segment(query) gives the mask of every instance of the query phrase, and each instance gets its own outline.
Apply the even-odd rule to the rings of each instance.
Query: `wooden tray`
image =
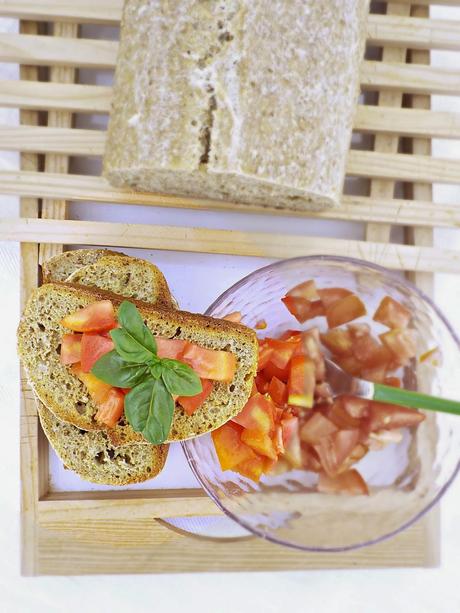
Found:
[[[201,211],[233,211],[265,215],[281,215],[261,207],[114,190],[100,177],[69,173],[69,160],[78,157],[99,157],[104,149],[104,131],[74,128],[76,114],[95,117],[109,113],[111,87],[85,83],[83,68],[113,70],[117,48],[116,41],[80,37],[82,24],[118,25],[122,0],[47,0],[1,0],[0,15],[20,18],[20,34],[0,34],[0,61],[20,63],[21,81],[0,81],[0,106],[20,109],[21,126],[0,125],[0,149],[21,152],[21,170],[0,170],[1,193],[21,196],[21,218],[0,220],[0,240],[21,241],[22,303],[39,280],[39,261],[61,251],[67,245],[97,245],[280,258],[317,253],[355,255],[408,273],[427,292],[432,293],[432,272],[460,273],[460,252],[433,247],[433,227],[457,227],[460,223],[460,206],[432,202],[432,183],[460,183],[460,160],[431,158],[431,138],[460,138],[460,114],[430,111],[431,94],[460,95],[460,71],[431,67],[429,49],[460,50],[460,22],[428,19],[429,0],[420,0],[416,7],[408,0],[397,0],[387,5],[383,15],[373,11],[369,18],[369,58],[363,65],[362,84],[366,94],[357,111],[355,133],[366,136],[349,154],[348,174],[367,184],[367,196],[344,193],[344,209],[319,213],[291,213],[306,225],[306,219],[366,221],[366,241],[312,236],[124,223],[67,220],[67,201],[111,203],[113,213],[119,203]],[[232,570],[272,570],[376,566],[432,566],[439,562],[439,522],[436,510],[399,536],[375,546],[342,554],[307,554],[253,539],[227,543],[188,537],[170,530],[157,520],[168,517],[219,514],[215,506],[200,490],[185,490],[52,493],[49,488],[47,443],[39,426],[33,396],[24,378],[21,417],[22,534],[22,571],[25,575],[48,574],[125,573]],[[394,242],[392,230],[398,226],[404,230],[404,243]],[[460,6],[460,0],[445,0],[437,3]]]

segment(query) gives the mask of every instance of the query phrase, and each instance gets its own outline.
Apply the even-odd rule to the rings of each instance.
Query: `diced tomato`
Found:
[[[259,345],[258,367],[258,371],[264,369],[267,365],[274,351],[275,350],[271,347],[264,341],[263,343]]]
[[[358,443],[351,453],[342,464],[339,470],[339,474],[344,472],[350,469],[352,465],[358,462],[366,455],[369,450],[368,446],[361,443]]]
[[[352,293],[351,291],[344,288],[326,288],[318,290],[318,294],[322,303],[326,309],[336,302],[351,295]]]
[[[305,470],[313,472],[318,473],[322,470],[322,468],[317,455],[313,448],[308,445],[303,444],[301,449],[302,467]]]
[[[325,311],[323,303],[319,300],[315,301],[310,301],[300,297],[285,296],[282,301],[291,314],[296,318],[299,323],[303,323],[308,320],[312,319],[316,317],[325,315]]]
[[[336,357],[335,361],[340,368],[349,374],[353,376],[359,376],[361,371],[362,365],[354,356],[347,356],[343,357]]]
[[[252,387],[251,391],[250,396],[251,397],[258,393],[257,385],[255,380],[253,380]]]
[[[284,382],[287,383],[289,376],[290,368],[288,364],[284,369],[277,368],[273,363],[269,362],[265,368],[263,369],[261,373],[266,380],[270,382],[273,377],[275,377]]]
[[[369,402],[367,399],[349,395],[342,395],[340,398],[343,407],[348,413],[352,418],[360,419],[368,414]]]
[[[334,401],[324,412],[328,419],[334,423],[338,429],[349,429],[360,428],[361,425],[360,418],[353,417],[345,407],[344,401],[342,397],[337,397]]]
[[[364,303],[356,295],[352,294],[327,307],[326,314],[327,321],[330,328],[334,328],[338,326],[349,322],[359,317],[366,315],[366,309]]]
[[[250,398],[241,412],[231,420],[232,421],[249,430],[253,430],[269,434],[274,430],[274,404],[267,398],[260,394],[256,394]]]
[[[211,350],[192,344],[186,346],[182,356],[182,360],[190,365],[201,378],[227,382],[232,381],[236,370],[236,358],[234,354],[228,351]]]
[[[157,348],[157,354],[159,358],[179,359],[182,355],[185,350],[185,348],[189,345],[188,341],[179,339],[171,339],[160,337],[155,337]]]
[[[287,296],[299,297],[304,298],[310,301],[316,301],[320,300],[314,280],[308,280],[294,287],[287,292]]]
[[[326,373],[326,369],[324,359],[321,348],[319,330],[315,327],[307,331],[303,332],[300,336],[300,341],[297,348],[294,353],[294,355],[306,355],[312,359],[315,365],[315,372],[316,380],[320,381],[324,380]]]
[[[221,318],[223,319],[232,322],[236,323],[240,323],[242,319],[242,315],[240,311],[234,311],[223,317]]]
[[[268,392],[273,401],[278,405],[282,406],[287,403],[288,395],[287,385],[276,377],[273,377],[270,382],[268,389]]]
[[[336,328],[328,331],[327,333],[320,335],[321,341],[326,348],[334,355],[343,356],[352,356],[352,338],[349,330]]]
[[[333,394],[332,390],[330,386],[327,382],[323,382],[315,385],[315,389],[314,393],[315,401],[321,403],[331,403],[332,401]]]
[[[263,330],[267,328],[267,323],[265,319],[260,319],[262,320],[257,321],[254,327],[257,330]]]
[[[181,396],[177,397],[177,402],[181,405],[187,415],[191,415],[201,406],[211,393],[213,388],[213,382],[209,380],[205,379],[201,379],[202,387],[202,392],[194,396],[185,397]]]
[[[255,383],[257,391],[261,394],[265,394],[268,393],[269,383],[269,382],[263,375],[263,373],[259,373],[255,378]]]
[[[279,424],[275,426],[275,432],[272,438],[274,447],[277,454],[283,454],[285,450],[284,445],[283,434],[283,430],[281,424]]]
[[[103,401],[97,404],[98,410],[95,416],[95,420],[111,428],[115,427],[123,413],[124,409],[124,400],[125,396],[122,391],[116,388],[111,388]]]
[[[416,346],[414,334],[414,330],[408,329],[392,329],[390,331],[380,335],[380,339],[393,354],[401,365],[407,364],[411,358],[415,357],[416,353]]]
[[[295,340],[295,338],[301,334],[301,330],[295,330],[289,329],[280,335],[279,340]]]
[[[239,465],[246,461],[256,459],[257,457],[253,450],[243,443],[241,440],[242,427],[231,421],[225,424],[211,433],[216,451],[222,470],[233,470]]]
[[[320,493],[336,494],[359,495],[369,495],[369,491],[365,481],[357,470],[352,469],[333,477],[324,472],[320,472],[317,488]]]
[[[403,439],[403,435],[400,429],[394,429],[390,430],[383,430],[375,432],[370,432],[368,442],[369,449],[374,451],[382,449],[389,444],[396,444],[400,443]]]
[[[283,439],[285,450],[283,458],[287,460],[293,468],[302,468],[302,452],[300,443],[299,428],[299,423],[298,418],[292,417],[285,420],[283,419],[281,423],[283,431]]]
[[[346,327],[354,341],[364,336],[370,335],[371,331],[370,326],[365,323],[351,323]]]
[[[405,407],[374,401],[369,401],[369,427],[371,431],[376,431],[384,429],[389,429],[414,426],[420,423],[425,419],[425,415],[414,409],[410,409]]]
[[[104,401],[112,387],[112,386],[102,381],[90,373],[83,372],[80,364],[74,364],[71,368],[72,373],[80,379],[85,385],[92,400],[98,405]]]
[[[280,341],[275,339],[268,338],[267,341],[268,346],[273,349],[273,353],[271,354],[269,362],[275,366],[280,369],[284,369],[289,363],[297,347],[297,342]]]
[[[366,362],[371,359],[381,346],[381,345],[373,336],[369,334],[370,335],[364,335],[356,339],[353,343],[353,354],[358,360],[362,362]]]
[[[377,365],[375,366],[371,366],[368,368],[363,367],[360,375],[362,379],[376,383],[382,383],[385,379],[387,373],[387,369],[385,365]]]
[[[277,459],[278,455],[275,449],[273,441],[269,434],[258,429],[254,430],[244,428],[241,434],[241,441],[247,445],[257,453],[273,460]]]
[[[96,333],[83,333],[81,341],[81,365],[83,372],[88,373],[92,368],[96,361],[101,357],[114,349],[114,344],[111,339]]]
[[[61,340],[60,361],[62,365],[68,365],[80,362],[81,356],[81,341],[82,335],[69,333],[64,335]]]
[[[110,300],[103,300],[91,304],[86,307],[66,316],[61,322],[61,325],[76,332],[102,332],[112,329],[117,326],[113,305]]]
[[[312,408],[314,401],[314,393],[316,380],[315,375],[315,363],[308,357],[300,355],[293,357],[291,364],[288,385],[288,403],[296,406],[300,406],[306,408]]]
[[[267,472],[270,467],[270,463],[264,462],[269,458],[264,458],[255,454],[254,453],[254,457],[239,463],[233,470],[257,483],[265,472]]]
[[[313,445],[320,441],[321,438],[331,435],[338,430],[337,426],[331,421],[319,412],[315,412],[302,426],[300,429],[300,440]]]
[[[122,392],[122,393],[126,395],[126,394],[130,392],[132,388],[119,388]]]
[[[327,437],[322,438],[313,447],[318,455],[319,459],[324,470],[328,475],[333,476],[338,473],[342,465],[351,453],[358,443],[360,438],[360,431],[356,429],[350,430],[341,430]]]
[[[400,378],[392,376],[388,377],[386,377],[383,382],[386,385],[393,387],[401,388],[402,387],[402,383]]]
[[[374,315],[373,319],[378,322],[391,328],[406,328],[410,322],[411,316],[411,312],[400,303],[389,296],[385,296],[382,300]]]

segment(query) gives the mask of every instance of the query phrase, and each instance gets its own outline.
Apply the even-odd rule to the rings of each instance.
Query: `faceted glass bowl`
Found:
[[[389,537],[405,529],[427,512],[439,499],[453,480],[460,467],[460,417],[426,412],[426,419],[413,433],[407,430],[401,443],[391,444],[381,451],[371,451],[355,466],[364,477],[370,489],[370,496],[351,496],[316,493],[317,474],[297,469],[278,476],[264,476],[258,484],[234,472],[221,470],[210,434],[183,443],[184,452],[193,471],[207,493],[228,516],[249,532],[277,543],[310,551],[340,551],[365,546]],[[276,337],[287,329],[307,329],[315,324],[324,331],[326,318],[318,318],[299,326],[280,300],[290,288],[308,279],[314,279],[318,287],[345,287],[357,293],[366,304],[369,316],[358,321],[367,321],[376,335],[386,329],[372,320],[371,316],[384,296],[389,295],[409,308],[413,314],[412,327],[418,332],[417,356],[435,347],[440,348],[443,364],[435,367],[428,360],[422,364],[417,360],[403,370],[404,387],[449,398],[460,398],[460,343],[448,323],[430,299],[402,277],[376,265],[349,258],[315,256],[282,261],[256,271],[240,281],[219,297],[207,311],[208,315],[221,317],[233,311],[241,311],[245,324],[251,327],[264,318],[268,327],[258,335]]]

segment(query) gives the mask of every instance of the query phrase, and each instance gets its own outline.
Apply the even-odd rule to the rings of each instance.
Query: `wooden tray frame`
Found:
[[[420,0],[415,6],[408,0],[395,0],[387,5],[386,14],[369,16],[369,44],[382,47],[382,61],[366,61],[363,68],[362,88],[377,92],[378,106],[359,105],[355,125],[356,131],[375,134],[373,151],[350,151],[348,174],[370,179],[370,189],[367,197],[345,196],[343,210],[294,215],[327,219],[349,219],[367,222],[366,241],[220,231],[213,230],[66,220],[66,200],[182,207],[197,210],[233,210],[264,214],[281,214],[259,207],[150,194],[136,194],[111,188],[103,179],[68,174],[70,155],[101,155],[104,133],[72,128],[74,113],[108,112],[111,88],[75,84],[75,71],[81,67],[113,68],[116,55],[116,42],[78,39],[78,23],[118,24],[122,0],[79,1],[51,0],[43,4],[32,0],[4,0],[0,5],[0,15],[20,18],[20,35],[0,34],[0,60],[21,64],[21,81],[0,81],[0,106],[20,108],[21,126],[0,126],[0,148],[21,151],[21,171],[0,171],[0,192],[21,196],[20,219],[0,220],[0,239],[21,242],[21,303],[39,281],[39,262],[72,244],[169,249],[176,249],[179,238],[187,251],[260,256],[278,258],[311,253],[347,253],[405,271],[428,293],[432,293],[432,272],[460,272],[460,252],[433,247],[433,227],[456,227],[460,222],[460,206],[432,202],[432,182],[460,183],[460,160],[438,160],[431,157],[431,138],[460,138],[460,114],[430,111],[431,94],[460,94],[460,71],[430,67],[429,49],[460,50],[460,23],[429,19],[430,0]],[[206,571],[276,570],[344,567],[431,566],[439,563],[439,516],[436,509],[408,530],[390,540],[369,548],[338,554],[310,554],[276,546],[257,538],[228,543],[189,537],[166,528],[160,519],[169,517],[219,514],[216,506],[199,490],[187,490],[50,493],[48,485],[48,444],[40,429],[33,394],[22,376],[21,434],[22,526],[22,571],[24,575]],[[390,231],[395,224],[405,227],[406,245],[392,243]],[[460,7],[460,0],[446,0],[435,3]],[[402,184],[403,197],[395,197],[395,184]]]

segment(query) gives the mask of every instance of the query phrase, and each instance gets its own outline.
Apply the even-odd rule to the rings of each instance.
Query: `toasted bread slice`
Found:
[[[59,322],[67,315],[98,300],[110,299],[117,309],[123,298],[114,294],[75,285],[54,283],[44,285],[34,291],[27,304],[18,329],[18,343],[19,353],[35,393],[55,416],[84,430],[101,430],[105,428],[94,420],[97,408],[88,395],[85,387],[59,360],[61,338],[67,331]],[[193,415],[189,416],[177,404],[168,442],[187,439],[210,431],[222,425],[241,411],[249,396],[257,367],[258,347],[255,333],[244,326],[226,321],[186,312],[155,308],[150,304],[134,300],[144,320],[154,335],[187,340],[209,349],[226,350],[236,354],[237,368],[232,382],[215,382],[211,395]],[[144,440],[127,425],[118,427],[118,432],[107,432],[117,437],[123,432],[123,441],[115,437],[114,444]]]
[[[176,308],[176,304],[171,295],[167,282],[160,270],[154,265],[147,261],[121,254],[104,255],[93,262],[78,269],[67,277],[65,281],[70,283],[83,285],[109,291],[119,295],[141,300],[166,308]]]
[[[124,485],[141,482],[152,478],[161,472],[166,461],[168,450],[168,445],[157,446],[141,444],[129,444],[116,447],[111,444],[106,432],[98,431],[86,431],[64,422],[55,417],[52,412],[40,403],[39,410],[39,415],[42,427],[48,439],[65,466],[78,474],[81,478],[94,483],[109,485]]]
[[[124,256],[124,253],[102,249],[78,249],[62,253],[51,258],[42,264],[42,271],[43,283],[54,282],[63,282],[73,273],[80,268],[95,263],[101,258],[108,255],[117,256]]]

